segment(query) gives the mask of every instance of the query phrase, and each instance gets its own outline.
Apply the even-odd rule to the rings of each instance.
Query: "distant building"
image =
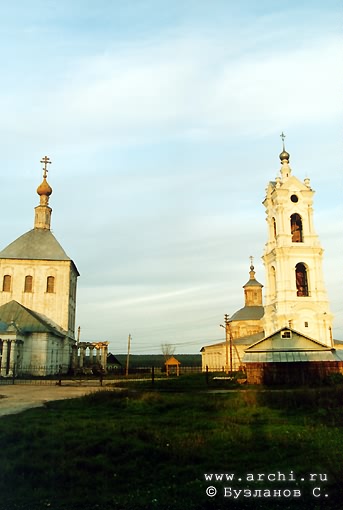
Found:
[[[122,365],[114,354],[110,353],[108,353],[107,358],[107,369],[109,372],[118,370],[122,369]]]
[[[71,365],[72,347],[75,343],[75,323],[77,278],[79,273],[74,263],[65,252],[50,230],[52,208],[49,207],[49,199],[53,191],[47,181],[47,166],[51,161],[46,157],[40,162],[44,164],[42,183],[36,189],[41,202],[35,209],[34,228],[21,236],[0,252],[0,321],[1,375],[8,375],[14,368],[18,372],[29,369],[37,369],[41,375],[67,371]]]
[[[179,376],[181,362],[174,357],[175,356],[171,356],[171,357],[167,359],[165,363],[166,371],[166,375],[168,376],[172,374],[177,374],[175,375]]]
[[[281,165],[280,176],[268,184],[263,204],[266,209],[268,229],[268,237],[263,257],[266,273],[265,302],[262,306],[262,285],[255,280],[254,269],[251,265],[250,281],[245,285],[245,306],[231,317],[227,327],[227,336],[231,335],[233,370],[243,365],[247,369],[248,382],[276,381],[279,373],[283,381],[300,380],[296,375],[299,370],[322,377],[334,371],[343,372],[341,342],[335,345],[332,334],[332,316],[324,283],[322,264],[323,250],[313,225],[313,200],[314,192],[310,185],[310,179],[306,178],[302,182],[292,174],[289,164],[289,156],[283,143],[283,150],[280,155]],[[213,371],[223,368],[227,363],[227,341],[201,348],[203,370],[207,367]]]

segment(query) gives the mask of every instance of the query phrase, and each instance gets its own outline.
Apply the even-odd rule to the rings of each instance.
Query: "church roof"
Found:
[[[261,304],[261,306],[246,306],[242,308],[236,312],[232,315],[230,320],[233,321],[254,320],[258,320],[262,318],[264,314],[264,308]]]
[[[263,285],[262,284],[258,282],[255,278],[250,278],[248,282],[243,286],[243,288],[256,286],[257,287],[261,287],[262,289]]]
[[[0,259],[13,259],[36,260],[45,260],[72,261],[65,252],[50,230],[44,229],[34,228],[19,237],[0,252]]]
[[[252,334],[239,337],[234,339],[233,342],[236,345],[247,345],[247,346],[251,345],[264,338],[264,331],[263,331]]]
[[[62,337],[66,336],[66,332],[52,321],[42,314],[33,311],[14,300],[0,306],[0,333],[8,332],[12,325],[23,334],[34,333],[34,332],[51,333]]]

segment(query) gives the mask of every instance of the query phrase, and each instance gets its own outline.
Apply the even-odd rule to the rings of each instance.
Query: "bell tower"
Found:
[[[266,210],[268,230],[268,237],[263,257],[266,273],[264,327],[266,337],[284,326],[292,328],[305,335],[333,347],[332,332],[332,316],[324,283],[322,266],[323,250],[313,225],[313,202],[314,192],[310,184],[310,179],[306,178],[302,182],[293,175],[289,165],[290,155],[285,149],[284,140],[285,136],[282,132],[283,150],[280,155],[281,164],[280,175],[268,184],[263,204]]]

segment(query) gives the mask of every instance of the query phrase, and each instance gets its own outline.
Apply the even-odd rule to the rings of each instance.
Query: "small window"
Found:
[[[307,329],[309,326],[307,321],[305,321],[304,324],[304,325]]]
[[[291,194],[291,198],[290,196],[292,202],[295,203],[299,202],[298,201],[298,199],[297,195],[293,194],[292,196]]]
[[[32,293],[32,289],[33,277],[29,275],[25,277],[24,292]]]
[[[10,292],[11,290],[11,276],[9,275],[4,275],[3,280],[3,291],[6,292]]]
[[[292,336],[291,331],[285,330],[286,331],[282,331],[281,334],[281,338],[291,338]]]
[[[55,289],[54,290],[55,282],[55,278],[52,276],[48,276],[47,279],[47,285],[46,292],[49,293],[54,293]]]

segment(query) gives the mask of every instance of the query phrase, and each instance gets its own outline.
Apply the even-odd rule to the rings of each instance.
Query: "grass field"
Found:
[[[343,506],[342,473],[343,427],[343,390],[341,386],[327,388],[260,391],[247,389],[213,392],[203,387],[199,376],[187,376],[163,384],[163,388],[142,387],[98,392],[82,398],[49,403],[43,408],[3,417],[0,421],[0,451],[1,471],[0,484],[1,510],[39,510],[43,509],[70,510],[132,510],[155,509],[164,510],[279,509],[340,510]],[[234,481],[204,480],[211,474],[235,474]],[[283,497],[269,498],[268,490],[280,490]],[[206,488],[214,486],[218,493],[213,497],[206,496]],[[254,494],[265,494],[266,498],[249,496],[248,489]],[[311,473],[319,475],[312,481],[308,480]],[[291,497],[297,490],[301,496]]]

